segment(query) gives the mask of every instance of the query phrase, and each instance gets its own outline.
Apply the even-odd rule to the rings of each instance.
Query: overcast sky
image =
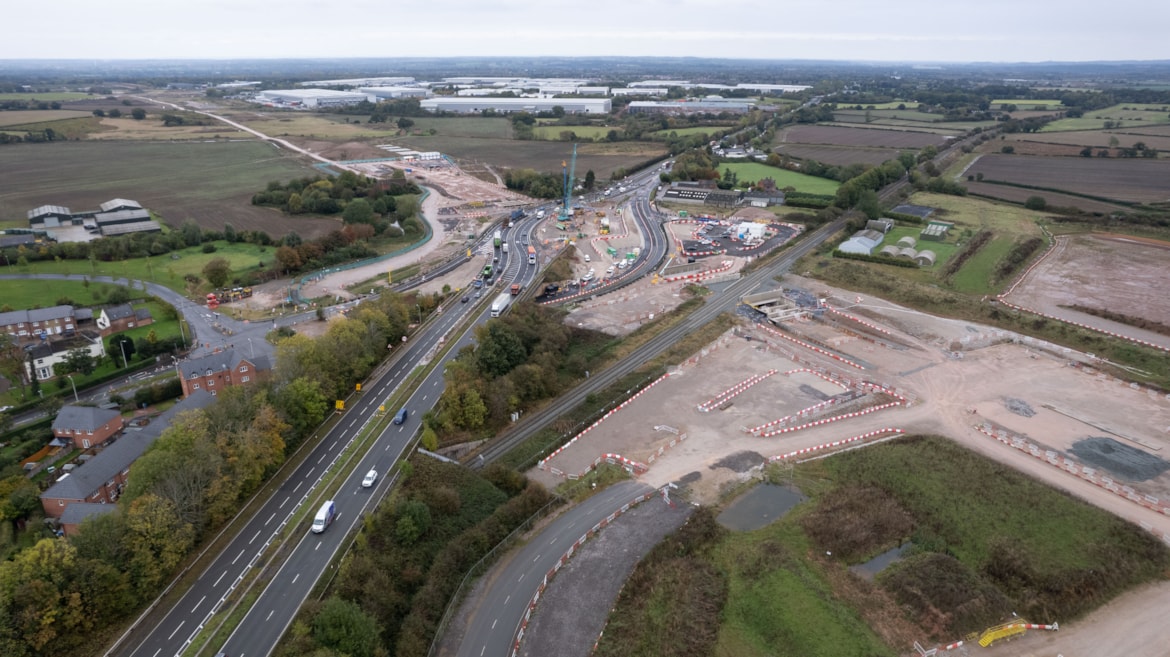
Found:
[[[452,56],[704,56],[768,59],[817,59],[957,62],[980,61],[1064,61],[1170,59],[1170,4],[1162,0],[974,0],[743,0],[736,2],[685,0],[403,0],[186,0],[172,3],[156,0],[54,0],[48,3],[14,0],[3,10],[6,26],[0,39],[0,59],[87,58],[113,59]]]

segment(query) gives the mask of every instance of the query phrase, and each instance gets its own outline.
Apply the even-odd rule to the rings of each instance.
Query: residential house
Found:
[[[140,326],[148,325],[153,323],[153,319],[148,309],[144,308],[136,310],[128,304],[120,304],[102,309],[96,320],[96,324],[103,337]]]
[[[104,345],[99,335],[90,331],[84,331],[71,338],[45,341],[41,343],[25,347],[28,359],[25,364],[26,374],[31,379],[35,370],[37,380],[43,381],[55,378],[53,366],[66,360],[70,351],[77,349],[85,349],[93,358],[102,358],[105,354]]]
[[[42,506],[47,516],[60,519],[69,506],[76,503],[112,504],[119,498],[128,479],[132,465],[170,425],[178,414],[185,411],[203,409],[215,401],[212,395],[200,391],[184,399],[160,415],[145,428],[131,428],[81,466],[60,476],[54,484],[40,495]]]
[[[85,449],[100,445],[123,429],[125,423],[119,411],[78,405],[66,405],[61,408],[51,425],[54,436],[71,441],[76,448]]]
[[[33,344],[55,337],[62,336],[71,337],[77,328],[77,309],[69,305],[60,305],[47,308],[0,312],[0,330],[12,336],[18,344]],[[87,316],[92,319],[92,313],[88,311]]]
[[[246,385],[254,383],[272,368],[268,360],[265,356],[245,357],[232,348],[199,358],[187,360],[176,365],[182,384],[184,397],[201,390],[206,391],[214,395],[223,388],[234,385]]]
[[[59,518],[61,529],[66,536],[76,536],[80,531],[81,523],[88,518],[116,512],[118,508],[115,504],[99,503],[88,503],[80,502],[68,504]]]

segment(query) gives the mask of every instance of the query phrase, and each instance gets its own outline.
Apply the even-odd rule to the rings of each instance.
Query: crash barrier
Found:
[[[848,365],[862,370],[866,369],[864,366],[843,357],[830,351],[803,341],[761,324],[756,324],[759,328],[769,333],[821,354],[832,358]]]
[[[1096,469],[1082,465],[1053,450],[1046,450],[1030,442],[1026,439],[988,421],[973,427],[978,431],[1006,445],[1014,448],[1087,481],[1131,502],[1166,516],[1170,516],[1170,507],[1158,497],[1142,493],[1127,485],[1120,485],[1110,477],[1099,474]],[[1161,532],[1146,522],[1140,522],[1142,528],[1157,536],[1170,546],[1170,533]]]
[[[1053,623],[1048,625],[1023,622],[1013,622],[993,627],[986,630],[980,635],[978,642],[980,646],[985,648],[990,646],[997,641],[1006,638],[1010,638],[1024,634],[1027,630],[1034,629],[1056,631],[1059,629],[1059,624]]]
[[[841,311],[826,304],[824,308],[828,310],[830,313],[838,315],[862,325],[870,329],[886,335],[893,335],[890,331],[858,317]]]
[[[721,267],[694,273],[668,277],[661,279],[665,282],[671,282],[683,280],[691,280],[693,281],[702,280],[730,270],[734,265],[734,261],[723,261]]]
[[[641,503],[661,493],[656,490],[640,495],[596,524],[578,538],[558,560],[556,564],[545,574],[522,617],[514,634],[512,657],[518,657],[525,631],[538,604],[541,597],[551,581],[563,566],[564,567],[581,546],[624,513]]]
[[[758,437],[767,438],[782,434],[803,430],[809,428],[869,414],[900,405],[904,402],[896,401],[880,405],[867,408],[860,411],[853,412],[827,418],[792,427],[786,427],[768,432],[761,433]]]

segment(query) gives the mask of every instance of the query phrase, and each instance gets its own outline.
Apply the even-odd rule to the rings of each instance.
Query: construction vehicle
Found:
[[[489,279],[492,277],[493,269],[492,265],[486,265],[482,271],[481,275],[483,279]]]
[[[521,290],[521,286],[518,284],[512,284],[510,289],[512,296],[518,296]]]
[[[600,234],[605,235],[610,233],[610,223],[608,217],[602,217],[600,220]]]
[[[494,247],[496,248],[500,248],[502,243],[502,234],[500,230],[496,230],[493,237]]]
[[[528,264],[531,265],[537,265],[536,256],[536,252],[535,248],[531,245],[527,246]]]

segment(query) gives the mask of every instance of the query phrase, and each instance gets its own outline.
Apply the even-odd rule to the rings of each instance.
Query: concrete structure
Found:
[[[350,105],[368,101],[367,94],[359,92],[341,91],[322,89],[309,88],[307,89],[275,90],[265,90],[256,95],[255,101],[263,104],[281,107],[305,108],[309,109]]]
[[[867,229],[858,232],[838,246],[837,250],[846,253],[864,255],[871,255],[873,249],[880,245],[885,236],[882,232],[874,230]]]
[[[54,436],[70,441],[79,449],[89,449],[103,443],[124,429],[125,423],[119,411],[86,406],[66,405],[59,410],[52,424],[52,431]]]
[[[415,82],[414,77],[370,77],[366,78],[335,79],[307,81],[298,84],[307,87],[368,87],[391,86],[409,85]]]
[[[368,101],[374,103],[389,99],[406,98],[425,98],[429,96],[430,92],[427,88],[419,87],[383,86],[379,87],[362,87],[357,90],[360,92],[366,94]]]
[[[630,88],[612,88],[611,93],[614,97],[621,96],[666,96],[668,92],[667,88],[645,87],[632,87]]]
[[[763,241],[767,226],[753,222],[742,222],[735,227],[734,232],[738,240],[749,242]]]
[[[119,498],[129,476],[132,465],[172,423],[177,415],[185,411],[202,409],[213,403],[214,397],[206,392],[199,393],[184,399],[157,417],[146,427],[139,430],[131,429],[80,467],[63,475],[49,488],[40,495],[42,506],[47,516],[60,519],[69,506],[75,503],[112,504]]]
[[[102,336],[106,336],[129,329],[152,324],[153,318],[148,308],[134,309],[128,303],[102,308],[95,323]]]
[[[246,358],[232,348],[195,359],[176,364],[185,397],[190,396],[200,391],[206,391],[215,396],[219,390],[232,385],[246,385],[254,383],[272,368],[266,357]]]
[[[558,106],[563,108],[566,113],[575,114],[608,114],[612,107],[610,99],[582,98],[472,98],[443,96],[423,100],[420,104],[423,109],[434,112],[475,113],[491,110],[502,113],[521,112],[533,113],[551,111]]]
[[[100,336],[89,331],[84,331],[72,338],[46,341],[26,349],[29,358],[25,363],[26,375],[31,379],[35,368],[37,380],[44,381],[56,378],[53,365],[67,361],[69,352],[79,349],[84,349],[92,358],[102,358],[106,353]]]

